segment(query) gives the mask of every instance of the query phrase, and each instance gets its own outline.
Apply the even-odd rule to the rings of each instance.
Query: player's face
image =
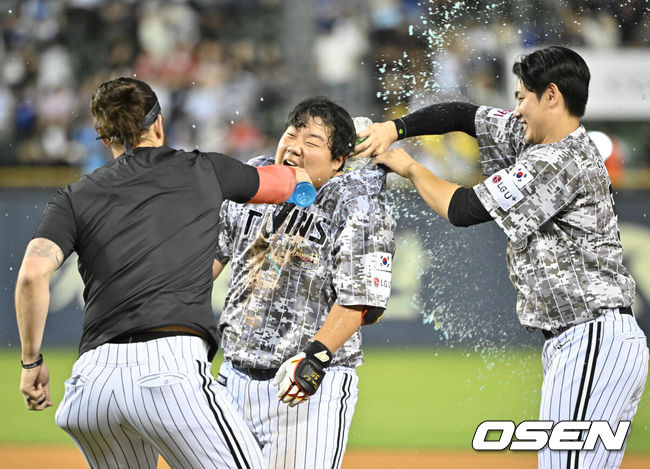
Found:
[[[329,138],[332,131],[330,127],[324,125],[321,119],[310,118],[305,127],[298,129],[290,125],[285,131],[280,140],[276,152],[275,163],[301,167],[308,173],[314,186],[318,189],[336,174],[343,161],[343,156],[333,159],[329,145]]]
[[[520,121],[523,125],[525,133],[525,139],[527,143],[534,144],[544,143],[546,138],[547,120],[549,115],[545,110],[543,104],[543,99],[539,99],[534,91],[528,90],[519,79],[516,86],[515,95],[517,103],[514,114]]]

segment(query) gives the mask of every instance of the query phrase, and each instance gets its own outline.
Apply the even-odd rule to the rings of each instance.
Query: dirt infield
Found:
[[[421,451],[408,452],[404,451],[389,452],[382,450],[350,450],[345,455],[343,469],[428,469],[432,468],[461,469],[488,469],[492,468],[509,469],[536,469],[536,454],[506,453],[447,452]],[[74,447],[53,447],[9,446],[1,445],[0,450],[0,469],[31,469],[35,468],[56,469],[80,469],[88,467],[79,451]],[[650,465],[650,455],[628,454],[624,459],[621,469],[647,469]],[[170,469],[162,460],[157,469]]]

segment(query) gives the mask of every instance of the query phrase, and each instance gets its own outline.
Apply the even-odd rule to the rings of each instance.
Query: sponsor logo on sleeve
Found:
[[[513,178],[506,169],[504,169],[499,171],[492,176],[486,179],[484,183],[490,193],[504,211],[507,211],[518,202],[523,199],[523,195],[519,190]]]
[[[371,284],[369,289],[370,293],[383,297],[387,298],[390,294],[391,284],[391,276],[390,272],[379,270],[370,271]]]

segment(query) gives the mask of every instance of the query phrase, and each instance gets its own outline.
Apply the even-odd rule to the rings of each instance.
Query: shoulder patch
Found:
[[[507,211],[518,202],[523,199],[523,195],[519,190],[513,178],[507,169],[502,169],[486,179],[484,183],[490,193],[504,211]]]
[[[510,173],[513,181],[518,188],[522,187],[532,181],[533,177],[527,166],[526,162],[517,162],[513,167]]]
[[[392,268],[392,254],[387,252],[373,252],[365,256],[365,262],[367,266],[369,271],[376,270],[391,272]]]

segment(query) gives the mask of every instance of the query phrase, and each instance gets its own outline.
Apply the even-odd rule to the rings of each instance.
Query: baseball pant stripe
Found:
[[[291,409],[277,398],[278,387],[272,385],[271,380],[254,380],[234,370],[227,360],[222,366],[219,374],[224,378],[227,392],[241,416],[245,419],[255,435],[262,449],[262,453],[271,469],[325,469],[338,468],[343,458],[349,427],[357,397],[357,378],[353,370],[339,368],[329,369],[317,393],[305,402]]]
[[[587,352],[585,357],[580,387],[576,403],[573,420],[584,420],[588,404],[594,377],[598,355],[602,324],[598,322],[591,322],[589,325],[589,337],[587,347]],[[579,451],[570,451],[567,460],[567,469],[577,469],[579,462]]]
[[[248,469],[251,467],[246,459],[238,442],[235,437],[232,429],[224,417],[223,412],[218,405],[213,391],[209,387],[208,383],[210,382],[206,368],[208,365],[197,360],[199,368],[199,373],[203,378],[203,390],[207,398],[214,417],[222,432],[227,445],[233,457],[238,469],[242,469],[242,463]],[[236,446],[237,452],[235,450]]]
[[[134,468],[155,469],[160,453],[172,468],[222,467],[247,469],[252,467],[259,469],[263,465],[261,452],[245,423],[227,404],[227,394],[219,392],[209,374],[210,363],[205,362],[207,347],[204,341],[195,337],[170,337],[146,342],[130,344],[105,344],[82,355],[74,365],[71,378],[66,381],[65,395],[56,413],[56,422],[73,438],[91,468]],[[208,376],[207,401],[203,396],[206,391],[205,381]],[[195,365],[197,361],[204,364],[203,370]]]
[[[349,388],[349,383],[350,379],[348,375],[345,375],[342,387],[343,394],[341,400],[339,415],[338,433],[332,468],[333,469],[340,467],[344,449],[343,445],[345,422],[345,412],[347,409],[347,401],[350,395]]]

